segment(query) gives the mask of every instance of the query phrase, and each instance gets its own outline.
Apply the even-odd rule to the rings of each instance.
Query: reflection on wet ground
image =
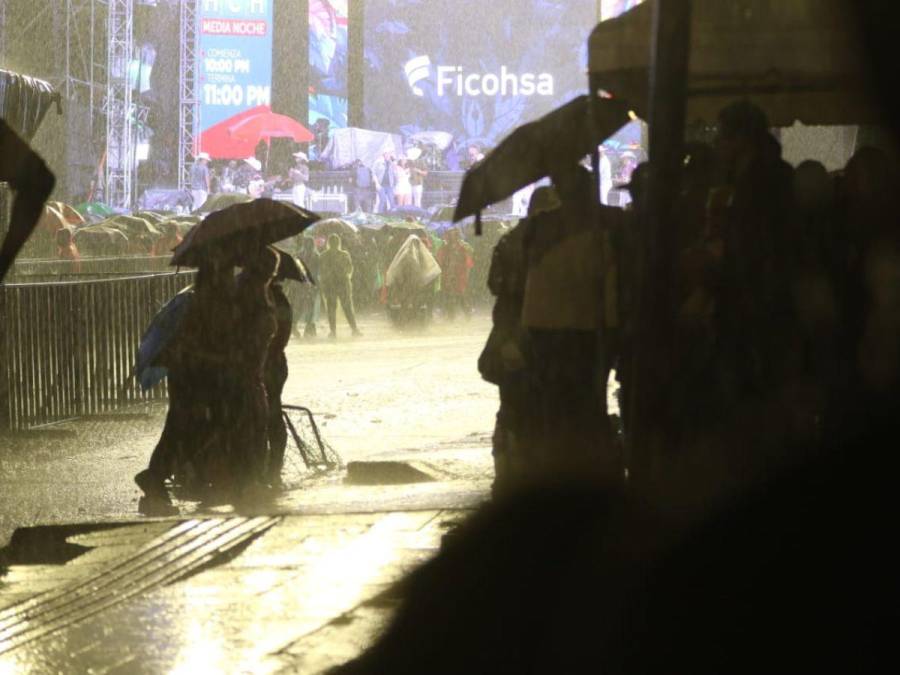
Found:
[[[309,406],[316,412],[325,438],[354,469],[360,479],[348,481],[345,471],[316,474],[297,472],[285,493],[257,502],[212,506],[176,499],[179,517],[148,520],[137,513],[138,492],[130,477],[143,466],[161,430],[164,406],[132,408],[115,415],[74,421],[33,432],[0,437],[0,540],[6,541],[17,527],[46,523],[82,523],[76,527],[20,529],[3,555],[9,572],[0,580],[0,673],[36,671],[123,672],[321,672],[358,654],[375,636],[397,602],[390,585],[435,552],[448,528],[487,496],[492,476],[490,438],[496,407],[496,389],[480,380],[475,365],[489,327],[488,317],[479,315],[467,323],[436,325],[425,333],[397,335],[379,316],[363,323],[364,339],[291,343],[288,353],[291,374],[283,400]]]
[[[323,339],[313,342],[293,340],[288,349],[290,376],[285,389],[284,402],[303,404],[313,409],[326,439],[347,462],[371,458],[386,459],[400,453],[407,459],[435,449],[442,458],[438,463],[453,462],[453,452],[476,447],[454,471],[463,471],[472,457],[483,457],[488,469],[490,436],[496,410],[496,389],[480,379],[475,365],[490,327],[490,318],[485,314],[453,324],[438,322],[422,333],[397,333],[381,315],[363,320],[364,339],[341,338],[335,344]],[[164,406],[145,406],[98,418],[82,419],[24,434],[0,435],[0,544],[6,542],[17,525],[136,517],[139,491],[130,478],[144,466],[163,426]],[[342,485],[324,477],[325,502],[331,506],[367,500],[366,493],[357,491],[344,495]],[[286,510],[318,500],[290,495],[284,499]],[[197,509],[195,504],[181,504],[187,510]],[[292,475],[286,478],[295,480],[306,476]],[[460,481],[473,476],[460,474]]]
[[[244,519],[235,518],[137,525],[75,536],[75,540],[92,550],[62,566],[15,570],[15,580],[0,590],[0,673],[51,670],[146,672],[317,672],[351,658],[372,639],[395,605],[389,586],[436,551],[443,533],[462,516],[460,512],[419,511],[369,514]],[[239,556],[224,562],[223,544],[235,545],[242,536],[253,540]],[[193,567],[204,564],[207,570],[189,577]]]

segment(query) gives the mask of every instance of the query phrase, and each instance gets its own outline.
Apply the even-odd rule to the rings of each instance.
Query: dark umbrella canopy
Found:
[[[326,236],[333,233],[342,236],[354,236],[358,234],[359,230],[356,226],[340,218],[327,218],[316,223],[313,229],[313,233],[318,236]]]
[[[171,265],[180,266],[196,266],[210,255],[216,255],[239,262],[244,253],[257,251],[262,247],[298,235],[319,219],[318,215],[289,203],[265,199],[258,199],[244,204],[237,204],[209,215],[201,223],[190,230],[182,242],[175,249]]]
[[[400,221],[394,221],[389,223],[384,227],[396,230],[421,231],[426,229],[424,225],[420,222],[415,220],[404,220]]]
[[[221,194],[212,195],[197,209],[196,213],[210,213],[222,210],[237,204],[252,202],[252,197],[243,193],[219,193]]]
[[[459,221],[511,196],[518,190],[552,174],[557,170],[571,166],[590,153],[601,143],[630,121],[627,102],[607,98],[598,104],[592,114],[587,96],[581,96],[535,121],[521,126],[506,138],[480,162],[466,172],[453,221]]]
[[[279,255],[279,266],[276,279],[281,280],[293,280],[302,283],[315,283],[315,282],[309,270],[303,262],[283,249],[278,247],[273,247]]]
[[[423,208],[412,206],[400,206],[385,214],[390,218],[404,218],[408,216],[416,218],[428,218],[428,212]]]

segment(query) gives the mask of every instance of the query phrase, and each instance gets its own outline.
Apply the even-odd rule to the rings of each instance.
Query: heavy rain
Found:
[[[892,495],[900,403],[900,169],[895,36],[900,9],[886,0],[0,0],[0,673],[631,673],[890,672],[898,607]]]

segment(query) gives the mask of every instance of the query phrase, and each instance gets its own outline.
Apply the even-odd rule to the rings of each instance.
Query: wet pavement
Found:
[[[480,379],[475,365],[491,325],[487,313],[452,325],[438,321],[423,333],[400,333],[378,315],[362,320],[363,338],[352,339],[346,329],[337,342],[292,340],[288,349],[290,374],[283,398],[284,402],[309,406],[314,412],[326,441],[347,461],[398,458],[426,461],[441,478],[453,482],[489,482],[490,465],[489,446],[497,404],[496,388]],[[0,545],[4,544],[17,526],[86,520],[118,520],[136,517],[140,493],[131,477],[144,467],[163,427],[165,405],[131,407],[113,415],[77,420],[17,435],[0,435]],[[334,484],[334,476],[318,480],[323,489],[291,492],[283,500],[285,510],[302,507],[333,511],[349,503],[359,506],[369,498],[382,499],[377,490],[347,490]],[[285,479],[292,484],[310,481],[295,454],[287,462]],[[197,508],[194,504],[180,504],[186,515]]]
[[[452,325],[438,322],[423,333],[399,333],[378,316],[363,321],[364,338],[291,342],[288,353],[291,373],[283,401],[308,406],[315,412],[326,441],[350,464],[351,472],[310,473],[294,455],[286,470],[289,489],[275,498],[234,507],[175,501],[180,514],[167,519],[147,519],[138,512],[139,492],[130,478],[143,467],[163,425],[164,406],[142,406],[104,417],[73,421],[25,434],[0,436],[0,545],[13,537],[4,553],[9,569],[0,581],[0,672],[321,672],[352,657],[366,646],[388,618],[397,601],[389,589],[404,573],[435,553],[443,533],[488,495],[492,472],[490,438],[496,406],[496,389],[479,378],[475,365],[489,328],[489,318],[484,315]]]

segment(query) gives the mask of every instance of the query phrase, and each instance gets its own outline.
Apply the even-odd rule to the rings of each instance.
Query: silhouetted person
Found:
[[[534,443],[540,431],[535,425],[533,410],[537,395],[530,369],[535,365],[525,360],[530,354],[528,335],[521,321],[527,273],[526,235],[533,221],[535,227],[541,227],[541,215],[559,207],[559,201],[552,187],[540,187],[532,193],[527,217],[501,238],[494,249],[489,271],[487,285],[495,299],[492,330],[477,363],[483,379],[498,386],[500,403],[496,419],[492,445],[495,473],[493,491],[495,495],[506,494],[536,462]]]
[[[328,238],[326,251],[321,255],[319,271],[319,284],[326,303],[330,331],[329,338],[336,338],[337,303],[339,300],[345,316],[354,336],[361,334],[357,326],[352,299],[352,286],[353,262],[349,253],[343,249],[340,236],[332,233]]]
[[[790,414],[781,398],[789,381],[796,375],[796,323],[791,300],[789,267],[791,263],[789,225],[792,212],[792,169],[781,157],[781,147],[770,133],[765,113],[748,101],[737,101],[720,112],[716,146],[730,198],[727,205],[722,233],[723,251],[721,270],[721,287],[716,308],[717,363],[711,370],[711,379],[717,380],[717,396],[732,419],[726,425],[732,440],[726,444],[737,456],[763,445],[777,445],[787,430]]]
[[[401,601],[388,627],[365,653],[331,675],[481,674],[610,673],[631,675],[757,673],[775,670],[794,673],[849,672],[878,674],[892,671],[897,659],[891,638],[898,596],[897,552],[883,536],[891,527],[896,459],[889,461],[890,471],[873,471],[857,458],[870,452],[874,439],[897,433],[891,426],[873,430],[852,447],[836,449],[789,470],[769,473],[770,479],[698,511],[683,508],[682,498],[702,483],[702,476],[680,486],[680,496],[665,501],[634,486],[631,498],[616,489],[584,481],[536,489],[484,506],[444,543],[439,554],[382,597]]]
[[[436,258],[442,270],[441,283],[441,290],[444,302],[444,309],[447,317],[452,320],[456,317],[457,311],[462,311],[464,316],[468,318],[471,312],[471,308],[468,296],[469,276],[474,264],[472,247],[462,239],[457,229],[452,229],[447,232],[445,244],[438,250]]]
[[[190,301],[178,330],[164,349],[156,364],[167,368],[169,407],[163,431],[150,459],[148,468],[135,476],[135,481],[149,499],[169,502],[164,482],[176,472],[180,480],[190,483],[207,482],[207,460],[223,451],[222,432],[228,423],[229,345],[223,337],[230,334],[233,328],[231,320],[235,293],[233,267],[212,255],[199,266]]]
[[[599,206],[601,222],[595,222],[596,209],[591,200],[593,175],[576,165],[551,177],[562,204],[555,210],[529,222],[525,245],[528,268],[522,312],[522,322],[528,333],[535,390],[534,414],[540,417],[539,461],[533,467],[535,477],[575,471],[589,471],[614,475],[620,472],[621,457],[614,445],[607,413],[606,392],[609,369],[614,360],[613,345],[601,342],[602,329],[609,317],[609,307],[603,292],[607,278],[609,250],[607,232],[623,214],[619,209]]]
[[[900,211],[898,207],[898,171],[893,161],[881,150],[866,146],[857,151],[846,166],[840,187],[839,208],[843,227],[842,245],[845,280],[841,294],[841,318],[842,330],[838,361],[842,368],[831,409],[832,433],[854,436],[873,414],[889,416],[895,412],[900,380],[900,307],[897,290],[900,273]]]
[[[317,334],[316,320],[318,316],[321,299],[321,288],[319,283],[320,263],[320,256],[314,239],[305,236],[302,240],[302,247],[300,257],[312,276],[313,284],[302,284],[299,293],[300,303],[297,331],[298,335],[300,331],[299,325],[303,324],[303,338],[315,338]]]
[[[72,271],[77,274],[81,271],[81,257],[77,247],[74,241],[72,229],[64,226],[57,230],[56,235],[57,257],[62,260],[68,260],[72,262]]]
[[[288,366],[285,350],[290,340],[293,323],[293,312],[289,301],[282,288],[283,272],[279,265],[279,272],[271,285],[271,289],[276,321],[276,332],[269,346],[265,364],[265,372],[264,377],[268,408],[268,428],[269,458],[267,470],[268,481],[273,485],[280,486],[285,451],[287,443],[287,431],[282,412],[282,392],[288,377]]]
[[[230,368],[233,372],[234,384],[232,391],[228,457],[230,464],[227,479],[233,488],[241,490],[263,482],[267,459],[269,408],[265,384],[265,365],[271,342],[277,331],[277,326],[271,286],[279,265],[279,256],[272,248],[265,248],[246,262],[243,272],[238,279],[235,299],[236,319],[235,329],[230,337]]]
[[[821,162],[808,160],[799,164],[794,171],[794,211],[790,222],[791,256],[791,295],[798,329],[799,373],[794,407],[805,410],[806,426],[811,440],[822,434],[817,422],[824,414],[829,394],[838,381],[837,359],[840,311],[840,259],[844,252],[840,252],[834,183]]]

